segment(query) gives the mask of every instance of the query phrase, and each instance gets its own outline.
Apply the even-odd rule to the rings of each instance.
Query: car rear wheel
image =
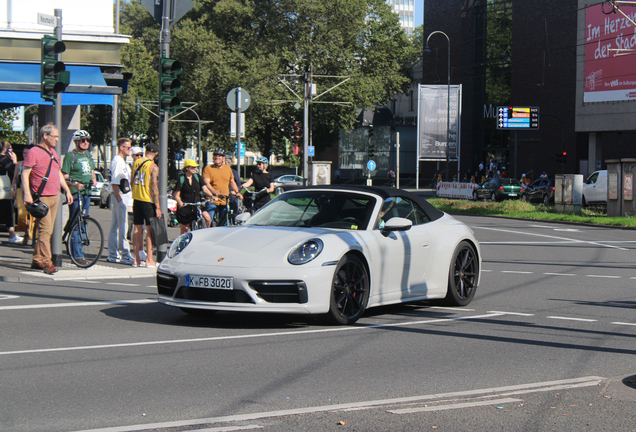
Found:
[[[467,306],[472,300],[476,290],[479,271],[479,265],[477,255],[473,246],[468,241],[462,241],[457,247],[453,255],[450,267],[448,286],[448,290],[445,301],[448,305],[455,306]]]
[[[528,201],[527,195],[526,194],[522,194],[521,197],[521,201],[526,202]]]
[[[285,192],[284,191],[284,190],[281,186],[275,188],[274,192],[276,196],[280,195]]]
[[[492,192],[491,195],[491,200],[492,202],[496,202],[497,201],[497,197],[495,192]]]
[[[543,204],[546,206],[550,205],[549,204],[549,197],[547,194],[543,196]]]
[[[338,264],[334,273],[330,298],[330,309],[326,316],[327,321],[332,324],[343,325],[347,325],[355,323],[363,314],[366,308],[369,297],[369,289],[370,285],[367,270],[362,260],[354,255],[345,255]]]

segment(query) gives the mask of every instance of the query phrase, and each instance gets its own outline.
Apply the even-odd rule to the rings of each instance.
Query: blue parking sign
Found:
[[[314,157],[315,155],[315,147],[313,146],[308,146],[308,156],[310,157]]]

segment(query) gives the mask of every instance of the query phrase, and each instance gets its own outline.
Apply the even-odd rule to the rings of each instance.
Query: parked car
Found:
[[[166,257],[157,270],[158,302],[192,314],[203,314],[216,311],[256,312],[324,315],[330,323],[353,324],[371,307],[437,298],[452,306],[465,306],[473,299],[480,280],[481,262],[480,246],[471,229],[463,223],[438,210],[417,195],[402,190],[376,187],[336,185],[299,188],[277,196],[251,217],[249,213],[239,215],[244,225],[192,231],[179,236],[172,244]]]
[[[302,176],[294,175],[284,175],[279,177],[274,180],[274,188],[275,186],[274,194],[279,195],[290,188],[286,186],[302,186],[304,183],[304,179]]]
[[[607,187],[607,170],[600,170],[592,173],[583,183],[582,199],[582,203],[584,206],[590,204],[598,204],[607,205],[608,188]]]
[[[101,173],[97,171],[95,171],[96,180],[96,184],[91,187],[91,195],[90,202],[96,205],[99,205],[101,197],[100,196],[102,187],[106,183]]]
[[[110,182],[105,182],[102,187],[100,193],[99,207],[102,208],[110,208],[110,198],[112,190]]]
[[[492,201],[500,201],[506,199],[518,199],[521,195],[524,189],[520,181],[516,179],[508,178],[491,178],[485,180],[482,184],[476,187],[473,192],[473,200],[489,199]]]
[[[555,183],[554,179],[544,178],[539,178],[534,181],[524,189],[521,195],[521,200],[529,202],[540,202],[545,205],[554,204]]]

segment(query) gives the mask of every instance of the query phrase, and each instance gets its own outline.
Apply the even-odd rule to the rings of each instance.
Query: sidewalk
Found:
[[[153,277],[156,273],[156,268],[134,268],[128,265],[107,262],[108,251],[106,246],[99,261],[93,266],[87,269],[83,269],[76,266],[69,260],[64,248],[62,254],[62,266],[58,267],[59,271],[49,276],[41,270],[30,270],[33,249],[31,245],[13,244],[8,243],[8,233],[0,233],[0,281],[7,282],[42,282],[48,279],[57,281],[68,280],[115,279]]]

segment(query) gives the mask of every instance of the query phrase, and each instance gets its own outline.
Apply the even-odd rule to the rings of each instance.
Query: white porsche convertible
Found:
[[[423,300],[442,299],[449,305],[462,306],[469,304],[473,298],[480,279],[481,263],[480,247],[471,229],[452,217],[436,209],[417,195],[396,189],[360,186],[315,186],[296,189],[278,196],[240,226],[212,228],[186,233],[175,240],[157,271],[158,302],[195,314],[210,311],[219,311],[323,314],[331,323],[352,325],[370,307]]]

